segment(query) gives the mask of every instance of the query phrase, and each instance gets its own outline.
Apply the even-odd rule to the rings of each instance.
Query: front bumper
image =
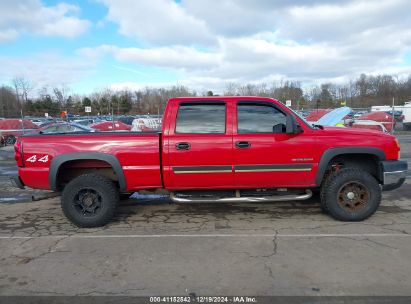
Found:
[[[405,180],[407,175],[408,165],[406,161],[402,161],[396,160],[398,161],[382,161],[381,163],[383,183],[382,191],[388,191],[393,190],[399,188],[403,184]]]
[[[12,178],[11,176],[11,181],[12,185],[16,187],[21,189],[25,189],[25,185],[24,184],[20,178],[19,176],[13,176]]]

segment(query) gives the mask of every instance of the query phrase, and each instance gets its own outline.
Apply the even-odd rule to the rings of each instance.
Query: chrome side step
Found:
[[[272,196],[250,197],[244,197],[238,196],[238,191],[236,197],[218,198],[212,199],[214,198],[187,198],[177,197],[174,192],[170,192],[170,197],[173,202],[180,203],[209,203],[224,202],[228,203],[233,202],[267,202],[284,201],[288,201],[305,200],[311,198],[313,193],[310,189],[305,189],[306,193],[301,195],[284,195]]]

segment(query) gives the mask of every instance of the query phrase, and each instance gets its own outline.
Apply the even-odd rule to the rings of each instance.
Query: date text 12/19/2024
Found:
[[[243,296],[185,296],[161,296],[155,297],[150,297],[150,303],[256,303],[258,302],[255,297]]]

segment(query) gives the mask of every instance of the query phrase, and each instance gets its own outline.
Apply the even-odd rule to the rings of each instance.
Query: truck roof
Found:
[[[269,97],[253,96],[196,96],[194,97],[181,97],[171,98],[170,101],[181,100],[197,101],[212,100],[220,101],[222,99],[226,100],[235,99],[239,99],[239,98],[247,100],[257,100],[255,99],[262,100],[276,100],[274,99]]]

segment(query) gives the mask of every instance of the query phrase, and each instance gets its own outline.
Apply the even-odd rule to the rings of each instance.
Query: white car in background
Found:
[[[162,121],[162,117],[160,116],[152,116],[147,115],[139,117],[138,117],[134,119],[132,123],[132,127],[131,131],[134,132],[147,132],[160,131],[161,129]]]

